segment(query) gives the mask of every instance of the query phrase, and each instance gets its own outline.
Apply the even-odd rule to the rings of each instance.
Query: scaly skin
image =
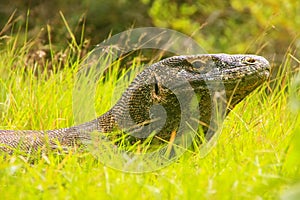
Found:
[[[196,55],[176,56],[165,59],[146,68],[136,77],[123,94],[119,101],[107,112],[96,119],[74,127],[52,130],[43,131],[21,130],[0,130],[0,150],[11,153],[16,149],[27,151],[35,150],[46,145],[53,149],[57,148],[58,144],[63,147],[71,146],[90,139],[90,132],[95,131],[102,133],[108,133],[117,130],[124,130],[139,139],[145,138],[150,132],[155,130],[158,137],[168,140],[172,131],[180,132],[179,128],[183,114],[194,112],[193,110],[185,111],[181,110],[182,105],[191,105],[193,101],[193,95],[197,96],[197,104],[200,117],[195,121],[203,125],[204,133],[207,133],[210,128],[215,125],[212,116],[212,107],[213,97],[221,91],[225,91],[227,102],[227,108],[224,114],[227,115],[231,109],[265,81],[269,75],[269,63],[265,58],[254,55],[203,54]],[[152,110],[153,105],[159,105],[163,107],[163,113],[161,107],[156,107],[158,111]],[[159,118],[164,115],[166,117],[164,121]],[[178,100],[179,95],[185,97]],[[224,101],[219,98],[218,101]],[[211,135],[206,136],[209,139]]]

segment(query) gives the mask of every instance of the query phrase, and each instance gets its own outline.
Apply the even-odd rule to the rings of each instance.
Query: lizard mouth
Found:
[[[249,65],[241,66],[227,70],[220,74],[215,74],[217,80],[218,75],[220,77],[220,81],[223,81],[228,82],[226,81],[232,82],[230,81],[235,82],[233,81],[237,80],[258,79],[256,80],[260,82],[260,81],[268,79],[270,75],[270,66],[267,62],[266,64],[257,66],[252,65],[254,66]]]
[[[189,80],[192,82],[197,82],[199,81],[209,83],[218,82],[218,83],[222,82],[226,83],[230,82],[245,81],[250,80],[248,79],[254,80],[256,79],[259,83],[268,79],[270,75],[270,71],[269,66],[265,66],[258,68],[249,69],[249,66],[242,66],[244,67],[240,67],[232,68],[232,69],[221,72],[219,72],[219,71],[206,74],[194,74],[193,76],[189,76]]]

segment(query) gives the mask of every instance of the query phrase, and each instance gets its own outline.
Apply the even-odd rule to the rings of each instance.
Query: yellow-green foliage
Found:
[[[58,155],[51,152],[37,156],[29,154],[25,155],[0,155],[0,191],[2,199],[96,199],[124,199],[124,197],[132,199],[277,199],[281,196],[287,199],[299,197],[297,182],[300,178],[299,147],[299,123],[298,112],[291,112],[291,101],[299,106],[298,96],[299,88],[299,80],[295,79],[291,87],[291,76],[278,76],[276,84],[270,92],[270,81],[265,84],[237,106],[230,114],[226,120],[218,143],[207,156],[203,158],[196,152],[187,152],[178,160],[171,165],[158,171],[139,175],[126,173],[105,167],[101,159],[96,159],[90,152],[69,152],[68,154]],[[17,48],[14,54],[10,48],[2,51],[0,57],[0,92],[1,128],[20,129],[30,128],[35,129],[54,128],[72,125],[72,92],[74,76],[79,66],[78,62],[56,73],[44,73],[36,75],[35,71],[30,68],[26,71],[19,61],[24,59],[24,54],[21,49]],[[108,76],[100,83],[98,101],[96,107],[102,112],[109,107],[112,91],[117,80],[118,73],[110,71]],[[281,65],[285,73],[289,74],[291,61],[294,56],[290,55],[288,60]]]
[[[18,8],[12,21],[15,22],[15,31],[19,31],[18,26],[26,24],[27,16],[29,17],[28,25],[27,27],[29,36],[38,38],[39,44],[34,48],[43,49],[49,49],[47,31],[47,24],[51,26],[51,38],[53,45],[52,50],[59,50],[64,49],[68,41],[72,40],[61,19],[59,12],[61,10],[70,25],[70,27],[78,42],[82,36],[81,30],[84,28],[85,32],[86,45],[91,48],[96,44],[101,42],[111,34],[118,33],[131,27],[137,27],[154,26],[170,28],[185,33],[198,41],[208,52],[246,53],[261,53],[272,58],[275,56],[278,61],[282,60],[288,47],[292,47],[292,51],[299,48],[300,12],[300,4],[298,0],[290,0],[280,1],[264,0],[260,1],[250,0],[241,1],[237,0],[196,0],[190,1],[156,0],[152,1],[146,0],[134,1],[136,0],[120,0],[111,2],[103,0],[97,0],[71,1],[74,2],[54,0],[50,2],[45,2],[33,0],[29,4],[19,0],[12,4],[7,3],[0,11],[0,26],[4,25],[13,11]],[[10,29],[7,29],[5,33],[9,33]]]
[[[40,156],[28,155],[0,155],[0,199],[7,199],[141,199],[293,199],[299,199],[300,165],[300,116],[299,74],[293,77],[300,65],[298,52],[299,47],[300,9],[299,0],[280,1],[268,0],[259,1],[217,0],[204,1],[144,0],[140,1],[147,7],[147,12],[138,13],[138,9],[129,5],[138,1],[120,0],[115,6],[110,3],[104,7],[116,9],[102,9],[101,18],[105,22],[105,12],[109,12],[113,22],[117,23],[118,11],[126,9],[127,13],[138,14],[151,20],[143,23],[175,29],[192,36],[209,52],[243,53],[250,52],[269,56],[272,66],[276,65],[280,73],[246,98],[227,117],[218,143],[204,159],[197,152],[188,152],[170,166],[155,172],[136,175],[122,172],[107,167],[89,152],[71,152],[67,154],[59,155],[49,152]],[[34,40],[27,31],[22,32],[17,23],[13,23],[12,34],[0,31],[0,129],[52,129],[73,125],[72,104],[72,91],[76,74],[80,66],[84,38],[81,29],[79,39],[71,32],[77,27],[72,23],[66,28],[69,18],[64,21],[51,24],[44,30],[48,30],[42,44],[38,42],[40,38]],[[95,106],[99,115],[106,111],[116,101],[111,99],[120,95],[121,91],[113,92],[120,78],[131,79],[122,76],[126,71],[120,72],[118,66],[101,78],[97,89]],[[63,60],[58,59],[52,34],[58,34],[63,43],[69,38],[68,49],[61,52]],[[35,49],[48,50],[50,56],[41,61],[31,58],[33,45]],[[86,29],[96,35],[102,32],[100,28],[93,32],[93,26],[87,24]],[[72,7],[74,18],[79,15],[75,8],[65,2],[68,7]],[[95,13],[98,6],[102,6],[101,2],[93,2]],[[39,10],[36,6],[34,15],[39,16]],[[30,24],[24,20],[27,28],[32,31]],[[58,4],[64,1],[53,1],[50,5]],[[53,26],[63,22],[63,28]],[[80,1],[77,6],[82,2],[88,5],[89,1]],[[277,66],[272,60],[280,61]],[[139,69],[140,63],[134,61]],[[46,16],[47,11],[40,13]]]
[[[227,52],[242,53],[246,52],[254,53],[263,52],[268,55],[280,54],[282,58],[287,48],[292,43],[299,48],[300,12],[300,4],[298,0],[276,1],[267,1],[269,0],[259,1],[249,0],[243,1],[233,0],[227,1],[215,0],[209,1],[199,0],[183,3],[178,1],[164,0],[156,0],[150,5],[149,14],[152,18],[155,26],[171,28],[182,32],[193,37],[209,52],[218,52],[222,51]]]

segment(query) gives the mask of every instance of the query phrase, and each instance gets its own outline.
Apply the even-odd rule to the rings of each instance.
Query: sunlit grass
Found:
[[[199,154],[188,151],[173,164],[158,171],[136,175],[122,172],[106,167],[89,152],[71,152],[60,155],[49,153],[33,157],[29,155],[0,155],[0,188],[1,198],[6,199],[22,198],[29,199],[55,198],[60,199],[95,199],[203,199],[275,199],[289,191],[290,186],[297,183],[300,177],[299,166],[299,136],[295,133],[299,132],[299,119],[296,111],[291,113],[290,98],[297,90],[297,86],[290,87],[291,77],[288,73],[291,63],[291,57],[287,55],[288,59],[281,66],[287,73],[276,78],[276,83],[268,82],[250,95],[233,110],[227,118],[218,143],[206,157],[202,158]],[[38,66],[30,66],[24,67],[25,54],[15,46],[12,53],[11,44],[8,40],[8,48],[1,51],[0,56],[0,93],[1,129],[52,129],[71,126],[74,122],[72,108],[72,91],[76,74],[79,67],[79,62],[69,62],[68,66],[61,68],[54,73],[50,71],[38,71]],[[111,99],[120,95],[121,91],[113,92],[116,86],[119,68],[117,67],[101,78],[105,79],[97,88],[95,107],[99,115],[105,112],[114,103]]]

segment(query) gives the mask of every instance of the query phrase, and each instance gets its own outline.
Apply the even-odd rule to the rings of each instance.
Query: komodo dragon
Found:
[[[194,94],[197,98],[197,103],[199,115],[198,123],[202,123],[204,133],[207,133],[211,125],[213,88],[214,83],[220,83],[225,90],[225,96],[227,100],[227,108],[224,115],[227,115],[231,109],[265,81],[269,76],[270,65],[266,59],[260,56],[252,55],[204,54],[198,55],[188,55],[171,57],[160,61],[146,68],[140,73],[136,77],[123,94],[117,103],[108,111],[104,114],[93,120],[76,126],[60,129],[36,131],[30,130],[0,130],[0,150],[5,152],[12,153],[16,148],[24,151],[35,150],[45,145],[47,140],[49,147],[56,148],[58,143],[62,146],[71,146],[84,140],[90,140],[90,132],[95,131],[102,133],[107,133],[116,130],[124,130],[130,132],[137,138],[143,138],[147,136],[145,127],[151,127],[159,137],[168,140],[173,130],[178,132],[182,115],[181,105],[186,105],[192,102],[190,94]],[[156,125],[152,126],[153,116],[150,109],[154,105],[161,105],[166,116],[165,120],[160,129],[156,129]],[[178,95],[186,96],[181,103],[177,98]]]

